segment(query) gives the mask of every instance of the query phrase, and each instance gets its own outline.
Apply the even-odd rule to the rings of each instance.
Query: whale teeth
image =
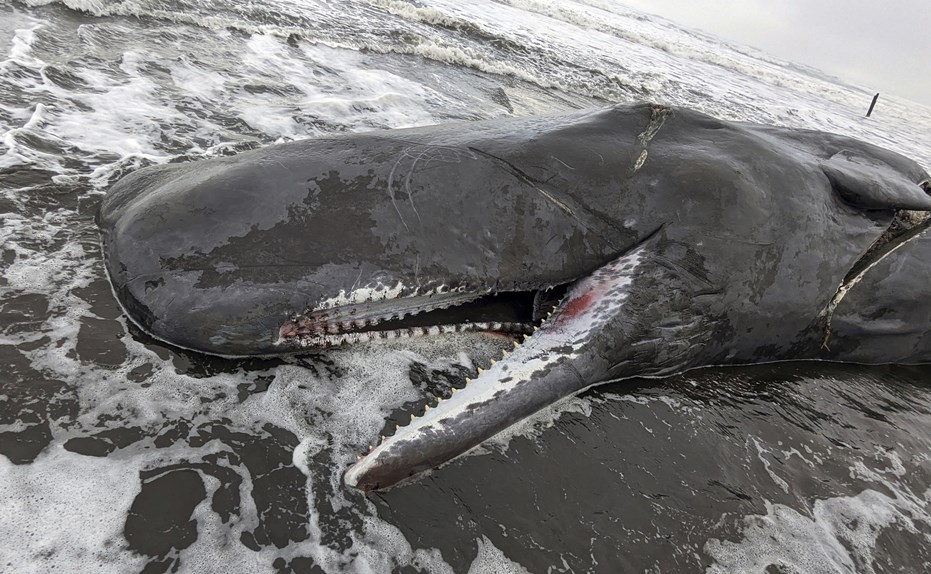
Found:
[[[490,362],[490,366],[492,366],[498,362],[494,359],[493,358]]]
[[[513,348],[516,349],[519,347],[519,344],[517,340],[516,339],[513,343]]]
[[[480,367],[477,368],[477,372],[480,376],[484,371],[484,369]]]
[[[417,417],[412,413],[411,412],[410,419],[412,423]]]
[[[380,435],[380,443],[383,443],[385,441],[386,437],[384,435]]]
[[[395,432],[399,431],[400,427],[400,425],[396,424],[395,427]]]
[[[426,413],[430,408],[429,404],[425,404],[424,407],[424,412]]]
[[[472,380],[472,379],[467,377],[466,379],[465,377],[465,384],[469,384]]]
[[[361,455],[357,455],[356,460],[358,462],[362,460],[363,458],[363,456]]]
[[[371,452],[374,450],[375,446],[370,444],[368,448],[370,453]]]

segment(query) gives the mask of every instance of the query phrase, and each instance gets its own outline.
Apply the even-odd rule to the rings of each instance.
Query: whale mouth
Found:
[[[499,357],[482,366],[446,394],[425,402],[422,412],[411,413],[409,423],[390,429],[348,468],[343,477],[345,485],[364,491],[382,490],[399,484],[454,459],[489,438],[547,406],[584,389],[614,366],[602,354],[603,344],[618,344],[599,335],[620,315],[632,293],[632,288],[645,262],[650,260],[650,247],[661,235],[664,223],[632,244],[615,259],[568,283],[535,291],[506,294],[523,302],[524,317],[530,317],[530,332],[513,338],[513,347],[504,349]],[[472,303],[479,308],[492,310],[495,299],[478,297]],[[632,305],[641,304],[639,299],[633,298]]]
[[[381,299],[312,310],[295,316],[280,326],[277,345],[297,349],[325,349],[369,341],[428,336],[466,332],[487,332],[514,335],[528,335],[557,304],[566,290],[565,284],[538,290],[483,293],[457,292]]]
[[[307,349],[317,349],[375,340],[436,335],[461,332],[491,332],[513,337],[514,349],[539,336],[542,326],[569,297],[569,283],[534,291],[511,291],[496,293],[454,293],[443,296],[417,296],[388,298],[316,310],[294,317],[280,327],[278,344]],[[440,441],[440,448],[418,448],[421,452],[408,464],[403,455],[388,462],[381,460],[375,445],[370,445],[367,457],[360,456],[344,477],[346,484],[365,491],[389,487],[449,460],[468,449],[476,440],[464,444],[458,439],[453,441]],[[424,404],[421,418],[412,414],[410,424],[404,427],[396,426],[392,437],[382,436],[377,448],[383,449],[395,441],[403,441],[435,422],[427,414],[462,412],[463,408],[474,409],[479,401],[488,401],[481,394],[494,389],[494,382],[512,380],[499,372],[490,372],[496,361],[488,369],[478,368],[478,382],[466,377],[461,388],[451,387],[450,392]],[[487,418],[498,419],[506,426],[513,421],[499,413]],[[502,360],[510,354],[505,350]]]
[[[590,386],[595,371],[608,367],[595,341],[608,325],[625,307],[642,264],[649,259],[647,244],[661,232],[662,225],[611,262],[559,289],[543,292],[544,303],[538,291],[534,298],[534,317],[541,316],[529,335],[515,338],[512,349],[505,349],[499,358],[477,369],[475,375],[465,379],[463,387],[453,387],[449,395],[424,404],[422,414],[412,414],[409,424],[395,426],[394,431],[369,447],[344,474],[344,484],[365,491],[379,490],[392,487],[451,460],[505,429],[545,407]]]
[[[473,421],[466,422],[461,418],[481,420],[480,427],[490,420],[499,420],[497,431],[514,421],[506,413],[488,411],[485,407],[496,403],[515,381],[527,380],[531,377],[519,372],[519,365],[530,365],[532,370],[546,363],[531,354],[524,357],[525,351],[551,343],[554,338],[547,328],[552,326],[554,313],[570,299],[568,285],[549,290],[534,292],[511,292],[482,296],[463,304],[423,312],[377,323],[377,331],[354,330],[332,336],[341,340],[368,336],[373,333],[386,339],[385,333],[411,333],[412,336],[469,331],[499,332],[513,337],[513,345],[488,364],[477,368],[477,373],[463,379],[461,386],[452,386],[447,394],[429,398],[411,415],[408,424],[394,425],[394,432],[387,431],[360,456],[344,475],[345,484],[363,491],[380,490],[402,484],[430,469],[449,461],[476,444],[488,433],[474,435],[469,427]],[[484,321],[454,320],[463,317],[489,319]],[[560,354],[549,349],[549,358],[555,358]],[[561,337],[557,336],[558,344],[565,344]]]

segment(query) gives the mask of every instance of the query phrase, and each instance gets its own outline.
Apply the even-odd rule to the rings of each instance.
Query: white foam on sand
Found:
[[[486,537],[482,536],[478,541],[478,554],[469,569],[468,574],[483,574],[487,573],[506,574],[528,574],[528,571],[521,565],[512,561]]]
[[[871,470],[860,460],[851,467],[851,476],[876,483],[884,492],[868,488],[853,496],[841,496],[813,501],[811,506],[800,511],[785,505],[766,502],[766,514],[745,516],[740,541],[710,539],[703,549],[715,562],[707,571],[712,574],[762,572],[770,565],[778,566],[780,572],[796,574],[830,574],[852,572],[873,573],[877,539],[889,529],[904,531],[930,545],[931,503],[927,495],[916,495],[898,481],[902,466],[896,452],[877,454],[889,460],[890,468],[884,471]]]
[[[29,573],[64,572],[113,572],[140,571],[145,561],[130,551],[123,536],[123,528],[129,508],[139,490],[138,471],[145,462],[144,456],[122,461],[117,457],[100,459],[73,454],[58,445],[51,447],[30,465],[17,466],[0,456],[0,525],[0,564],[5,572]]]

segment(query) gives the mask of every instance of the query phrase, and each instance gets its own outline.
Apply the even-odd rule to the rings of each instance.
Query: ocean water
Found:
[[[209,157],[317,135],[533,114],[644,100],[691,107],[720,117],[839,132],[889,147],[931,168],[931,109],[884,94],[871,118],[862,117],[874,92],[605,0],[509,0],[500,2],[103,0],[0,0],[0,545],[0,572],[457,572],[693,572],[830,573],[931,571],[931,368],[789,364],[695,372],[665,380],[633,380],[600,387],[546,411],[414,483],[368,497],[341,485],[342,472],[380,431],[483,365],[508,342],[488,335],[460,335],[417,341],[375,343],[323,354],[268,360],[220,360],[175,349],[148,338],[123,319],[106,280],[93,215],[102,197],[117,178],[144,165]]]

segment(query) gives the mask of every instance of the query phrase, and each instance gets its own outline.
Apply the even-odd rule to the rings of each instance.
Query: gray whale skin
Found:
[[[143,168],[121,179],[106,196],[98,213],[108,274],[121,304],[132,321],[159,340],[205,353],[228,356],[288,353],[410,335],[438,336],[455,331],[498,331],[515,338],[514,350],[482,370],[474,379],[378,444],[345,472],[345,483],[366,490],[385,488],[443,463],[542,408],[598,383],[636,376],[664,376],[701,366],[750,364],[786,360],[823,360],[865,363],[919,363],[931,360],[931,241],[923,237],[931,207],[929,176],[913,160],[840,135],[723,121],[689,110],[641,103],[557,116],[497,120],[310,139],[213,159]]]

